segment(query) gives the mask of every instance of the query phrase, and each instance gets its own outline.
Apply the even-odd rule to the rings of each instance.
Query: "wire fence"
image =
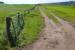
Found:
[[[12,48],[13,47],[18,46],[17,42],[18,38],[18,37],[21,33],[24,28],[25,23],[24,20],[25,22],[24,18],[26,15],[27,14],[28,14],[32,11],[30,10],[34,10],[36,7],[35,5],[34,7],[28,10],[24,11],[24,13],[20,14],[22,13],[17,13],[15,16],[11,17],[6,17],[6,28],[7,38]]]
[[[6,25],[7,29],[5,30],[7,30],[7,34],[8,40],[12,47],[15,46],[17,46],[17,42],[16,42],[18,38],[18,37],[23,29],[24,27],[24,15],[19,13],[17,13],[16,16],[12,17],[14,18],[8,17],[6,17]]]

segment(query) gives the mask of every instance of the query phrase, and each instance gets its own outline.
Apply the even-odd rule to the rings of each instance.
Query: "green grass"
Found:
[[[39,13],[38,9],[34,10],[33,10],[29,13],[31,14],[26,14],[25,19],[25,25],[23,30],[19,36],[18,38],[19,38],[17,41],[19,46],[28,45],[35,41],[38,37],[39,35],[39,33],[43,27],[44,23],[43,24],[43,19],[40,15],[40,11]],[[26,10],[27,10],[33,7],[35,5],[0,5],[0,50],[7,50],[4,48],[9,48],[9,45],[6,39],[6,35],[5,37],[6,33],[2,33],[6,30],[5,18],[8,16],[12,17],[10,16],[17,14],[17,12],[19,12],[23,13],[25,9]]]
[[[75,24],[75,7],[63,5],[47,5],[42,7],[46,8],[47,11],[51,11],[55,13],[56,15],[65,20],[73,24],[74,26]]]
[[[22,35],[21,33],[22,37],[20,37],[20,41],[23,41],[22,43],[20,42],[19,45],[28,45],[35,41],[38,37],[39,33],[41,32],[41,28],[43,28],[44,22],[43,24],[43,19],[40,15],[39,11],[37,10],[33,10],[35,11],[31,11],[31,13],[26,16],[25,19],[26,20],[25,23],[25,27],[23,31],[23,33]]]
[[[44,6],[46,5],[42,6],[41,7],[46,15],[56,23],[56,24],[60,22],[55,18],[54,19],[53,14],[52,16],[50,12],[53,10],[49,9],[47,8],[49,7],[45,7],[48,5]]]

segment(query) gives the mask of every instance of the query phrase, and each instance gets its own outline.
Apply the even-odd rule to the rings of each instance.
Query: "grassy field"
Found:
[[[56,15],[65,20],[71,22],[75,27],[75,7],[71,6],[61,5],[45,5],[44,7],[44,5],[41,7],[45,8],[45,12],[49,15],[47,16],[50,16],[51,19],[52,18],[54,17],[52,17],[51,18],[50,11],[51,12],[54,12]],[[56,21],[56,20],[55,19],[55,21]]]
[[[25,45],[27,45],[35,41],[33,41],[37,39],[40,32],[41,32],[41,28],[43,28],[44,23],[43,23],[43,18],[40,15],[39,11],[38,10],[33,10],[33,11],[31,11],[31,13],[27,15],[26,15],[25,19],[26,21],[25,21],[25,29],[23,30],[23,34],[22,34],[23,37],[20,37],[22,42],[23,41],[22,43],[20,42],[20,45],[26,44]],[[23,39],[23,40],[22,39]],[[25,39],[25,40],[24,39]],[[24,41],[23,40],[24,40]]]
[[[29,14],[25,14],[24,21],[25,19],[25,25],[23,30],[22,31],[22,32],[18,38],[20,38],[16,41],[18,42],[18,46],[21,46],[26,45],[26,46],[32,43],[37,39],[40,32],[44,25],[43,19],[40,14],[40,13],[37,8],[34,10],[30,11],[30,13]],[[7,49],[4,49],[8,47],[9,49],[9,45],[7,40],[6,39],[6,35],[5,37],[6,33],[4,33],[6,29],[6,25],[5,20],[6,17],[8,16],[12,17],[10,16],[17,14],[17,12],[23,13],[25,9],[26,10],[27,10],[33,7],[35,5],[0,5],[0,50],[5,50]],[[57,16],[73,24],[74,27],[75,25],[75,8],[71,6],[56,5],[43,5],[39,7],[43,8],[43,11],[48,15],[50,19],[52,19],[57,23],[58,22],[50,13],[50,12],[54,12]]]
[[[26,14],[25,19],[25,24],[24,28],[22,32],[19,36],[18,38],[20,38],[16,41],[18,41],[18,44],[19,46],[28,45],[35,41],[38,37],[39,33],[43,27],[44,22],[43,24],[43,18],[41,17],[39,12],[37,8],[36,10],[32,10],[29,14]],[[0,50],[7,50],[4,48],[9,47],[8,43],[6,39],[6,35],[5,37],[6,33],[2,33],[6,30],[5,18],[8,16],[12,17],[10,16],[13,15],[17,13],[18,12],[23,13],[25,9],[26,10],[31,8],[35,5],[0,5]]]

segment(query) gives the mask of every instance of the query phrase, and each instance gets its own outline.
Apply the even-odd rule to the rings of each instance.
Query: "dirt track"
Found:
[[[51,14],[59,21],[60,25],[60,26],[55,24],[53,20],[48,18],[46,14],[41,10],[43,9],[39,9],[39,10],[41,14],[44,19],[45,25],[44,29],[43,29],[41,34],[38,40],[28,47],[22,48],[17,50],[75,50],[75,29],[71,26],[73,25],[71,25],[67,22],[59,18],[55,15],[52,13]]]

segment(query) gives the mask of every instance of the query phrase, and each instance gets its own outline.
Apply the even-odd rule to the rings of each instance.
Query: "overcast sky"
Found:
[[[60,2],[67,1],[71,1],[69,0],[0,0],[1,1],[2,1],[9,4],[31,4],[44,3],[48,3],[51,2],[49,3],[54,2]]]

